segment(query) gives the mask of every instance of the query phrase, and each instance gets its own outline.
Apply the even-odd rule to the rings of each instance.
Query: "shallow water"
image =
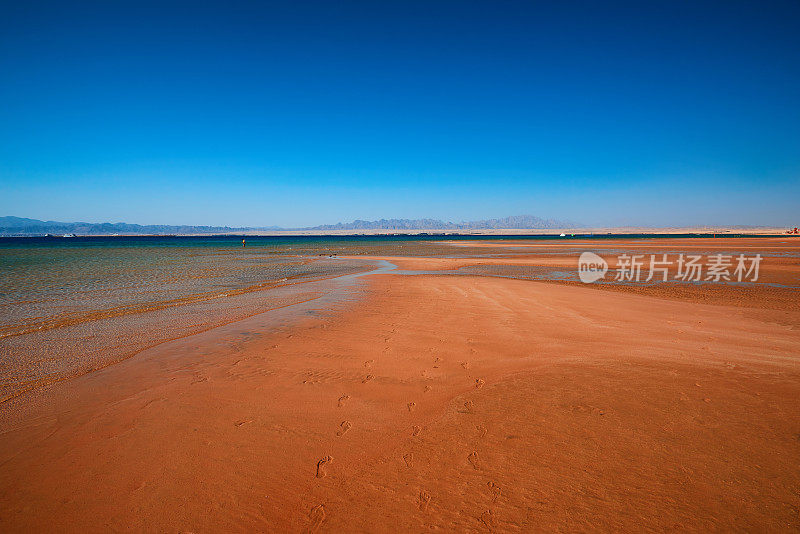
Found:
[[[419,236],[312,236],[246,237],[247,247],[242,247],[242,236],[171,237],[0,238],[0,402],[31,389],[102,367],[162,342],[192,334],[256,314],[306,302],[326,303],[339,294],[332,289],[355,282],[353,276],[376,268],[390,270],[389,264],[340,258],[336,256],[420,256],[494,258],[523,254],[576,255],[592,248],[583,235],[579,244],[551,236]],[[486,266],[463,267],[456,272],[440,271],[436,274],[475,274],[537,280],[577,280],[577,272],[534,266]],[[492,242],[478,249],[455,246],[463,240]],[[534,249],[514,246],[524,240],[546,246]],[[604,256],[624,251],[614,248],[599,250]],[[594,236],[593,241],[600,245],[608,236]],[[791,256],[795,251],[781,251],[776,254]],[[654,243],[651,237],[641,242]]]
[[[307,285],[313,281],[357,273],[372,268],[360,261],[335,259],[325,256],[292,254],[288,246],[241,247],[240,239],[212,243],[187,242],[168,244],[161,241],[145,244],[136,241],[109,243],[42,244],[0,248],[0,267],[3,273],[0,283],[0,401],[30,389],[107,365],[166,340],[181,337],[265,311],[315,298],[321,290]]]

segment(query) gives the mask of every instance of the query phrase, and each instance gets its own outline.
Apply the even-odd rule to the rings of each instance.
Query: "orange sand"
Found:
[[[399,531],[490,531],[795,530],[800,528],[800,312],[791,306],[776,311],[755,300],[749,307],[714,305],[577,286],[493,278],[385,274],[366,277],[367,297],[343,310],[264,334],[259,316],[156,347],[121,363],[55,386],[4,424],[0,440],[0,531]]]

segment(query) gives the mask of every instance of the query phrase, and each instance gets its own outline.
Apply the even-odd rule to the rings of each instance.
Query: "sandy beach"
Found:
[[[0,22],[0,372],[0,534],[27,533],[610,533],[800,533],[800,66],[800,2],[412,2],[4,2]]]
[[[672,248],[776,250],[762,273],[774,283],[760,287],[591,286],[562,280],[527,280],[476,274],[436,274],[466,266],[507,265],[575,267],[576,256],[543,255],[517,247],[514,257],[478,257],[485,243],[459,244],[475,258],[364,256],[360,259],[387,260],[399,269],[362,276],[346,299],[299,314],[266,312],[152,347],[125,360],[4,403],[0,441],[0,531],[57,531],[240,532],[599,531],[790,531],[800,529],[800,344],[797,290],[798,241],[748,239],[657,243]],[[614,250],[642,246],[618,241],[607,246]]]

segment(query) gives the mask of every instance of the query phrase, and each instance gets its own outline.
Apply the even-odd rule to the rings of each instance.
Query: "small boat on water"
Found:
[[[69,234],[65,234],[61,237],[68,238],[74,238],[75,236],[74,234],[68,233]]]
[[[566,234],[564,233],[562,233],[558,236],[561,237],[566,237]]]

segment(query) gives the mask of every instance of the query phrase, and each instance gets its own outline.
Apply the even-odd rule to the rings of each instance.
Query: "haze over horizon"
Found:
[[[797,225],[800,154],[800,4],[793,2],[736,3],[476,3],[226,3],[26,3],[4,3],[0,20],[0,190],[0,214],[46,220],[178,225],[307,227],[356,220],[437,218],[447,221],[471,221],[524,213],[596,226]]]

